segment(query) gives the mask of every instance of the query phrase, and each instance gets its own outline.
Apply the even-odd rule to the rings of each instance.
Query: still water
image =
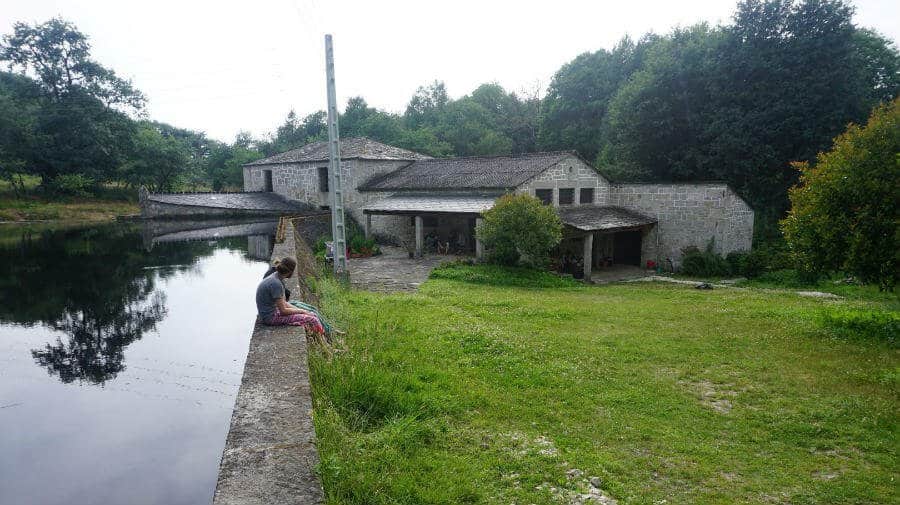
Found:
[[[270,239],[267,235],[221,237],[240,233],[241,225],[210,231],[151,230],[129,224],[35,232],[0,226],[0,504],[209,504],[255,317],[254,290],[266,268]],[[249,228],[255,233],[275,228],[268,223]]]

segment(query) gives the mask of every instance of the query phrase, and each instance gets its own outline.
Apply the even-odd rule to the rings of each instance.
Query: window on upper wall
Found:
[[[559,188],[559,205],[572,205],[574,202],[574,188]]]
[[[544,205],[552,205],[553,201],[553,189],[536,189],[535,194],[536,198],[540,199]]]
[[[324,193],[329,191],[329,186],[328,167],[318,167],[318,181],[319,191]]]
[[[580,195],[579,204],[590,204],[594,203],[594,188],[580,188]]]

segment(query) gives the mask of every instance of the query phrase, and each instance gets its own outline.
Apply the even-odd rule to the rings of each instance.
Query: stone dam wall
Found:
[[[312,419],[312,401],[307,360],[307,341],[301,327],[268,327],[257,322],[254,327],[240,388],[236,398],[229,431],[221,461],[213,505],[324,504],[323,489],[314,469],[319,462]],[[288,226],[284,242],[275,244],[271,258],[297,255],[294,228]],[[300,291],[296,275],[286,282],[295,299]]]

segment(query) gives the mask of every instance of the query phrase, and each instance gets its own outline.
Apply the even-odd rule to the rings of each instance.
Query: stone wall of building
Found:
[[[558,207],[559,197],[559,189],[574,189],[574,205],[580,204],[580,188],[594,188],[594,202],[583,202],[601,205],[609,205],[610,183],[593,168],[575,156],[571,156],[542,173],[536,176],[519,187],[515,192],[535,195],[536,189],[553,189],[553,205]]]
[[[319,207],[330,206],[330,193],[319,192],[319,167],[326,167],[328,162],[316,162],[312,163],[287,163],[244,167],[244,191],[262,191],[266,188],[264,171],[272,170],[273,191],[286,197]],[[364,222],[365,217],[362,210],[366,204],[386,197],[391,193],[377,192],[358,192],[357,188],[372,177],[396,170],[408,164],[408,161],[370,160],[353,159],[342,161],[341,166],[344,188],[344,202],[345,212],[361,226]],[[372,226],[375,236],[384,242],[400,244],[413,234],[405,216],[387,216],[377,215],[372,217]]]
[[[658,223],[649,233],[645,234],[642,251],[643,261],[651,260],[664,262],[667,257],[678,267],[684,247],[695,246],[703,250],[712,239],[715,252],[723,255],[733,251],[749,251],[752,243],[754,213],[747,203],[724,183],[680,184],[616,184],[611,186],[610,204],[638,211],[657,219]]]

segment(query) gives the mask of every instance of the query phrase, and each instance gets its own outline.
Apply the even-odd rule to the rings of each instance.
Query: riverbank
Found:
[[[97,197],[89,198],[56,198],[34,195],[18,197],[8,194],[0,194],[0,223],[12,222],[17,223],[54,221],[81,222],[99,222],[112,220],[119,216],[134,215],[139,213],[138,202],[120,198]]]

